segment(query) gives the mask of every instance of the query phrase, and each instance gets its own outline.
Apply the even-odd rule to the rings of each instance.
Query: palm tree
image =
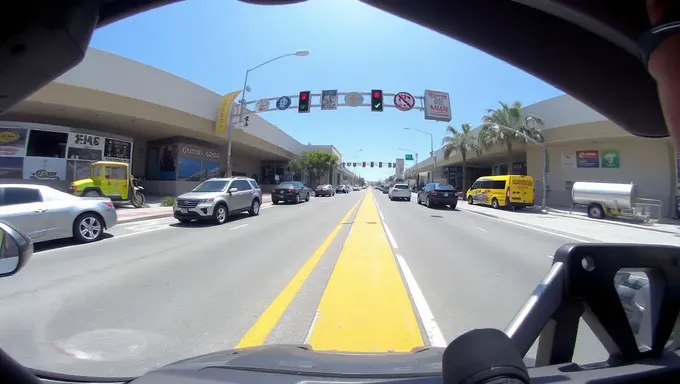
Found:
[[[461,132],[449,125],[446,130],[450,136],[445,136],[442,141],[444,152],[444,159],[448,159],[453,154],[460,153],[462,160],[462,191],[467,191],[467,176],[466,172],[467,164],[467,154],[474,151],[479,156],[482,152],[482,146],[479,142],[477,137],[472,133],[472,129],[470,125],[466,123],[461,125]]]
[[[487,114],[482,120],[482,127],[478,136],[478,139],[483,148],[488,149],[498,145],[503,145],[507,148],[508,166],[508,174],[511,174],[513,162],[512,156],[513,146],[513,142],[528,142],[526,136],[542,143],[544,139],[540,130],[535,127],[528,124],[529,121],[533,121],[538,125],[543,125],[543,121],[539,117],[531,115],[525,116],[522,115],[522,105],[518,100],[511,105],[499,101],[501,108],[487,110]]]

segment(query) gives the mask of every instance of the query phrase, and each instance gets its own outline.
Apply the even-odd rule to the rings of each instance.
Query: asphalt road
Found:
[[[548,270],[554,250],[568,241],[562,237],[463,211],[430,209],[412,202],[391,202],[379,191],[362,191],[328,198],[320,197],[298,205],[265,205],[257,217],[240,216],[221,226],[177,224],[172,218],[133,223],[112,228],[111,237],[94,244],[74,245],[67,242],[37,246],[38,251],[20,274],[0,281],[0,346],[27,366],[66,373],[105,376],[132,376],[186,357],[239,346],[279,343],[307,343],[318,349],[365,351],[409,350],[418,345],[442,346],[469,329],[483,327],[504,328]],[[587,331],[580,334],[575,361],[588,361],[605,356],[602,348]]]

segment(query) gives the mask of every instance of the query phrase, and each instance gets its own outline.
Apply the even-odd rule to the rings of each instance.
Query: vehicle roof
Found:
[[[33,189],[48,190],[46,189],[58,191],[57,189],[45,185],[37,184],[8,184],[2,183],[4,184],[0,184],[0,188],[28,188]]]
[[[477,180],[500,180],[512,178],[516,178],[529,179],[533,180],[533,176],[523,175],[490,175],[488,176],[483,176],[478,178]]]
[[[95,165],[114,166],[125,166],[129,167],[129,164],[124,162],[106,161],[98,161],[91,163],[91,165]]]
[[[212,178],[205,180],[208,181],[223,181],[227,182],[228,181],[240,179],[245,180],[249,180],[255,181],[255,180],[249,177],[241,176],[233,176],[230,178]]]

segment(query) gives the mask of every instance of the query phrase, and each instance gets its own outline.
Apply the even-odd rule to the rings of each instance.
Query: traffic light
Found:
[[[390,162],[387,163],[389,169],[390,168],[392,167],[392,163]]]
[[[378,162],[378,167],[381,168],[382,168],[382,162]]]
[[[383,91],[381,90],[372,90],[371,93],[371,111],[383,112]]]
[[[303,91],[299,93],[298,110],[299,113],[309,113],[310,111],[310,106],[311,92],[309,91]]]
[[[352,164],[352,167],[356,167],[357,165],[356,161],[355,163],[354,161]]]
[[[365,160],[362,164],[362,168],[363,166],[365,169],[366,165],[366,163]]]
[[[370,163],[370,167],[373,168],[374,167],[374,163],[372,160]]]

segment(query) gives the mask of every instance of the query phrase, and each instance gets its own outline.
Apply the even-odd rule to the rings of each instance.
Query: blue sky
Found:
[[[333,144],[340,150],[345,161],[393,161],[405,153],[398,148],[406,148],[419,153],[421,160],[429,153],[429,137],[418,132],[403,130],[403,127],[414,127],[434,134],[436,149],[440,146],[447,124],[457,127],[466,122],[476,127],[487,109],[498,107],[498,101],[510,102],[518,100],[527,105],[562,94],[562,92],[523,72],[488,55],[449,38],[365,5],[355,0],[314,0],[290,6],[268,7],[248,5],[232,0],[188,0],[127,19],[97,31],[90,45],[167,71],[222,94],[242,88],[245,70],[277,56],[301,50],[311,50],[308,57],[287,57],[252,71],[248,82],[252,90],[248,95],[249,100],[295,94],[305,89],[317,93],[324,89],[336,89],[341,92],[366,92],[377,88],[393,94],[403,90],[419,96],[426,89],[448,92],[451,97],[453,119],[449,123],[426,121],[420,111],[401,112],[391,107],[380,114],[367,108],[341,108],[335,111],[312,110],[310,114],[298,114],[296,110],[269,112],[260,115],[303,143]],[[358,172],[369,181],[390,175],[389,169],[365,168]]]

